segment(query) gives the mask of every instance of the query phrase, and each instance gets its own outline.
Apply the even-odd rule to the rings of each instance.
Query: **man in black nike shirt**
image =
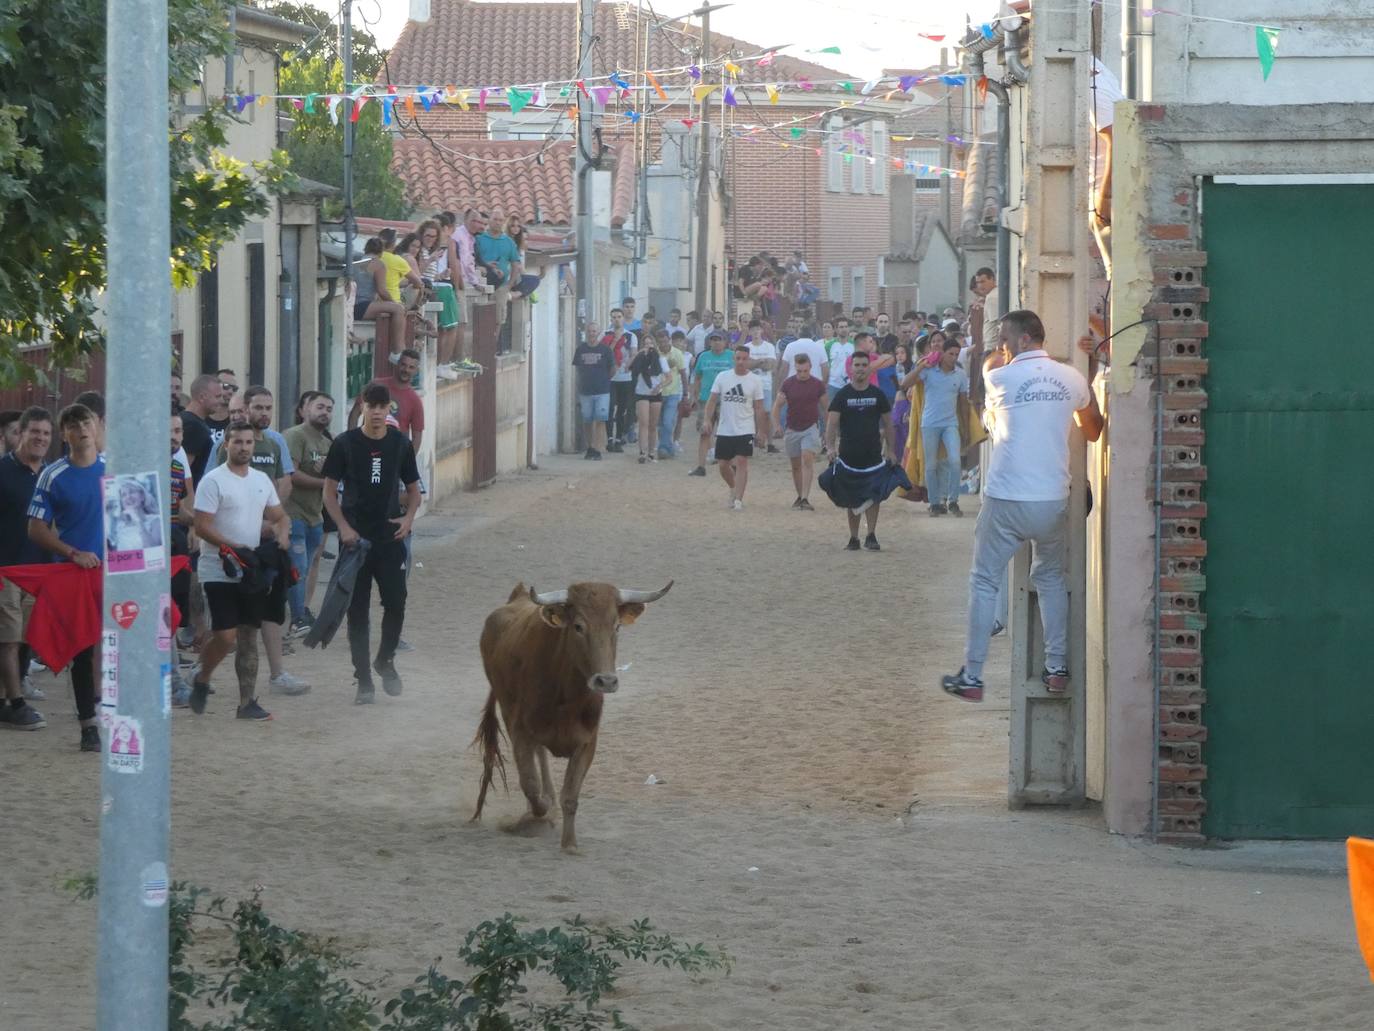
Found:
[[[405,539],[409,536],[420,501],[419,475],[413,447],[407,437],[386,424],[392,399],[386,385],[374,382],[362,394],[363,418],[361,425],[338,436],[331,446],[323,467],[323,502],[338,528],[342,548],[356,547],[362,538],[371,545],[356,580],[347,616],[349,645],[358,685],[355,703],[368,704],[374,701],[373,668],[382,678],[383,691],[394,697],[402,692],[402,682],[393,665],[403,626],[407,592],[405,575],[406,559]],[[380,642],[375,661],[369,668],[371,584],[375,578],[383,610]],[[405,485],[405,511],[401,511],[398,484]]]

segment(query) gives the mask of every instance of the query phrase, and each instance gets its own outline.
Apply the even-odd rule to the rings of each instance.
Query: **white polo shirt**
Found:
[[[1044,350],[1024,351],[1008,364],[985,373],[985,407],[994,445],[985,488],[988,497],[1014,501],[1061,501],[1068,497],[1070,488],[1069,439],[1074,413],[1088,405],[1092,396],[1086,378],[1073,367],[1050,358]]]

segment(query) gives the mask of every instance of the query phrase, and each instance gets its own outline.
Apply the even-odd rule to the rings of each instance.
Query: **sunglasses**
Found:
[[[228,383],[221,381],[220,386],[222,390],[227,390],[231,393],[237,392],[239,388],[236,384]]]

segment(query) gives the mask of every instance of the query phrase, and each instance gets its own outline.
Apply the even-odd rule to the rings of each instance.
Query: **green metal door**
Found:
[[[1374,833],[1374,185],[1206,185],[1203,210],[1210,290],[1206,427],[1207,502],[1206,627],[1203,638],[1207,777],[1205,833],[1222,838],[1331,838]]]

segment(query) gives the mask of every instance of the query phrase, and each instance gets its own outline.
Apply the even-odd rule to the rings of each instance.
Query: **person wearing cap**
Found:
[[[713,329],[707,336],[708,349],[699,356],[694,367],[692,380],[697,392],[697,419],[696,424],[699,435],[698,464],[688,475],[705,477],[705,467],[714,429],[714,420],[706,422],[706,409],[716,378],[722,373],[733,369],[735,360],[733,355],[725,351],[726,335],[721,329]]]

